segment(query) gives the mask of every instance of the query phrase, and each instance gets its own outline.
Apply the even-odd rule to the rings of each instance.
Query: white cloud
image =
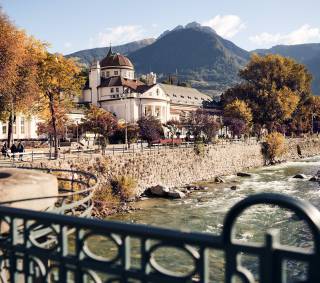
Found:
[[[279,44],[285,44],[289,45],[296,44],[310,43],[311,42],[320,40],[320,28],[311,27],[308,23],[299,28],[287,34],[282,34],[278,33],[274,34],[264,32],[260,34],[249,37],[250,41],[258,45],[262,46]]]
[[[126,43],[137,40],[142,39],[145,31],[144,30],[141,26],[137,25],[123,25],[121,26],[112,27],[110,28],[106,28],[104,32],[99,32],[97,36],[93,38],[90,38],[90,45],[91,47],[102,46],[107,46],[111,43],[113,45],[117,45]]]
[[[218,15],[213,18],[207,21],[202,23],[202,25],[211,27],[212,28],[221,36],[226,38],[230,38],[234,37],[237,33],[246,27],[244,23],[239,16],[235,15],[226,15],[224,16]]]

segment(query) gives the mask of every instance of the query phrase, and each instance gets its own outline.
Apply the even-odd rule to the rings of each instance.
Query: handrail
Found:
[[[230,210],[225,218],[221,236],[204,233],[179,231],[142,225],[75,217],[44,212],[40,213],[35,211],[0,206],[0,218],[9,228],[9,232],[5,234],[0,234],[0,257],[2,261],[0,276],[5,276],[6,282],[124,282],[152,282],[165,283],[200,282],[204,283],[215,282],[232,283],[236,277],[247,283],[256,282],[254,278],[258,275],[260,283],[286,283],[283,267],[285,261],[302,261],[308,265],[304,282],[315,283],[320,282],[320,250],[317,246],[314,250],[285,246],[281,244],[276,232],[272,231],[267,233],[265,243],[250,243],[235,241],[233,232],[236,220],[246,209],[258,204],[274,205],[290,210],[298,215],[302,220],[306,220],[316,245],[320,236],[320,212],[308,202],[278,194],[259,194],[248,197],[237,204]],[[157,253],[163,248],[170,249],[165,255],[171,263],[175,262],[180,269],[185,263],[176,261],[176,250],[183,251],[191,266],[189,270],[182,274],[172,271],[170,267],[164,268],[158,261]],[[225,275],[218,281],[216,277],[217,269],[209,263],[209,252],[216,250],[224,251],[225,257]],[[256,257],[260,267],[255,275],[244,266],[239,257],[247,254]],[[37,227],[43,227],[45,232],[41,238],[35,236]],[[22,226],[23,239],[15,232],[18,225]],[[92,241],[101,245],[93,250],[89,247]],[[104,247],[105,242],[112,244],[112,249]],[[50,246],[45,245],[46,239],[50,242]],[[75,243],[71,252],[70,243]],[[70,238],[70,230],[75,231]],[[133,257],[137,262],[132,262]]]

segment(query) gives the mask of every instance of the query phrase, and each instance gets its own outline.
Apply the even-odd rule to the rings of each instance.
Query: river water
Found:
[[[152,199],[142,201],[135,204],[142,209],[129,214],[121,214],[113,216],[108,219],[131,223],[136,223],[192,231],[213,233],[217,235],[221,233],[223,220],[226,213],[234,204],[250,195],[263,192],[280,193],[310,201],[315,206],[320,209],[320,187],[318,183],[309,181],[309,178],[316,174],[320,167],[320,157],[314,157],[294,162],[290,162],[274,166],[251,170],[252,177],[248,178],[233,176],[225,177],[226,183],[218,185],[208,181],[204,184],[210,188],[206,191],[193,192],[187,199],[178,200]],[[305,224],[293,217],[292,213],[278,208],[264,205],[265,206],[256,206],[248,210],[238,219],[236,227],[236,237],[242,240],[259,242],[264,240],[265,231],[271,228],[278,228],[281,232],[281,243],[308,248],[313,248],[309,231]],[[288,282],[304,279],[306,264],[288,262],[287,266],[288,272]],[[217,252],[210,258],[214,261],[213,266],[219,270],[214,272],[212,282],[223,282],[223,258],[222,253]],[[176,267],[182,259],[176,258],[175,263],[166,258],[166,254],[161,254],[159,259],[165,267],[170,267],[182,272],[184,267]],[[254,272],[257,268],[256,258],[244,257],[244,264]],[[307,179],[294,179],[293,176],[299,173],[306,174]],[[233,185],[237,185],[238,189],[234,191],[229,188]]]

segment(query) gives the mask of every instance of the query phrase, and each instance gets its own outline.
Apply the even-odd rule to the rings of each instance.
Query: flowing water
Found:
[[[207,181],[208,191],[193,192],[188,198],[179,200],[151,199],[140,202],[136,205],[142,209],[129,214],[116,215],[108,219],[131,223],[137,223],[184,230],[202,232],[209,232],[217,235],[221,233],[223,220],[226,213],[233,205],[248,196],[256,193],[267,192],[280,193],[310,201],[314,205],[320,209],[320,187],[318,183],[309,181],[309,178],[316,174],[320,167],[320,157],[314,157],[294,162],[290,162],[274,166],[251,170],[252,177],[248,178],[233,176],[225,177],[226,183],[218,185]],[[260,205],[249,209],[238,219],[236,227],[236,237],[245,241],[263,241],[266,229],[277,228],[281,230],[281,242],[288,245],[312,248],[312,238],[306,225],[296,219],[290,212],[272,206]],[[297,279],[304,279],[306,264],[288,263],[288,282],[293,282]],[[213,265],[216,270],[213,275],[213,282],[222,282],[223,274],[223,253],[216,252],[209,258],[214,261]],[[183,271],[183,258],[175,258],[174,263],[168,258],[168,254],[161,254],[159,260],[167,267],[176,268],[176,271]],[[250,270],[257,271],[257,262],[255,258],[247,257],[244,261]],[[293,176],[299,173],[306,174],[307,179],[294,179]],[[233,185],[238,185],[238,189],[234,191],[229,188]],[[182,267],[177,267],[180,262]]]

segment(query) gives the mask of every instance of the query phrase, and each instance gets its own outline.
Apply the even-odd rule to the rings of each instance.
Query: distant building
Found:
[[[87,83],[79,102],[86,104],[93,104],[113,113],[120,119],[126,120],[128,122],[134,122],[144,116],[151,115],[159,118],[162,123],[166,123],[170,119],[180,119],[180,117],[185,116],[187,112],[194,111],[202,106],[202,102],[211,100],[210,96],[204,94],[193,88],[184,87],[172,85],[158,84],[156,74],[151,73],[144,76],[144,82],[135,79],[135,75],[134,66],[128,58],[118,53],[113,53],[111,47],[106,57],[101,62],[94,62],[91,67]]]

